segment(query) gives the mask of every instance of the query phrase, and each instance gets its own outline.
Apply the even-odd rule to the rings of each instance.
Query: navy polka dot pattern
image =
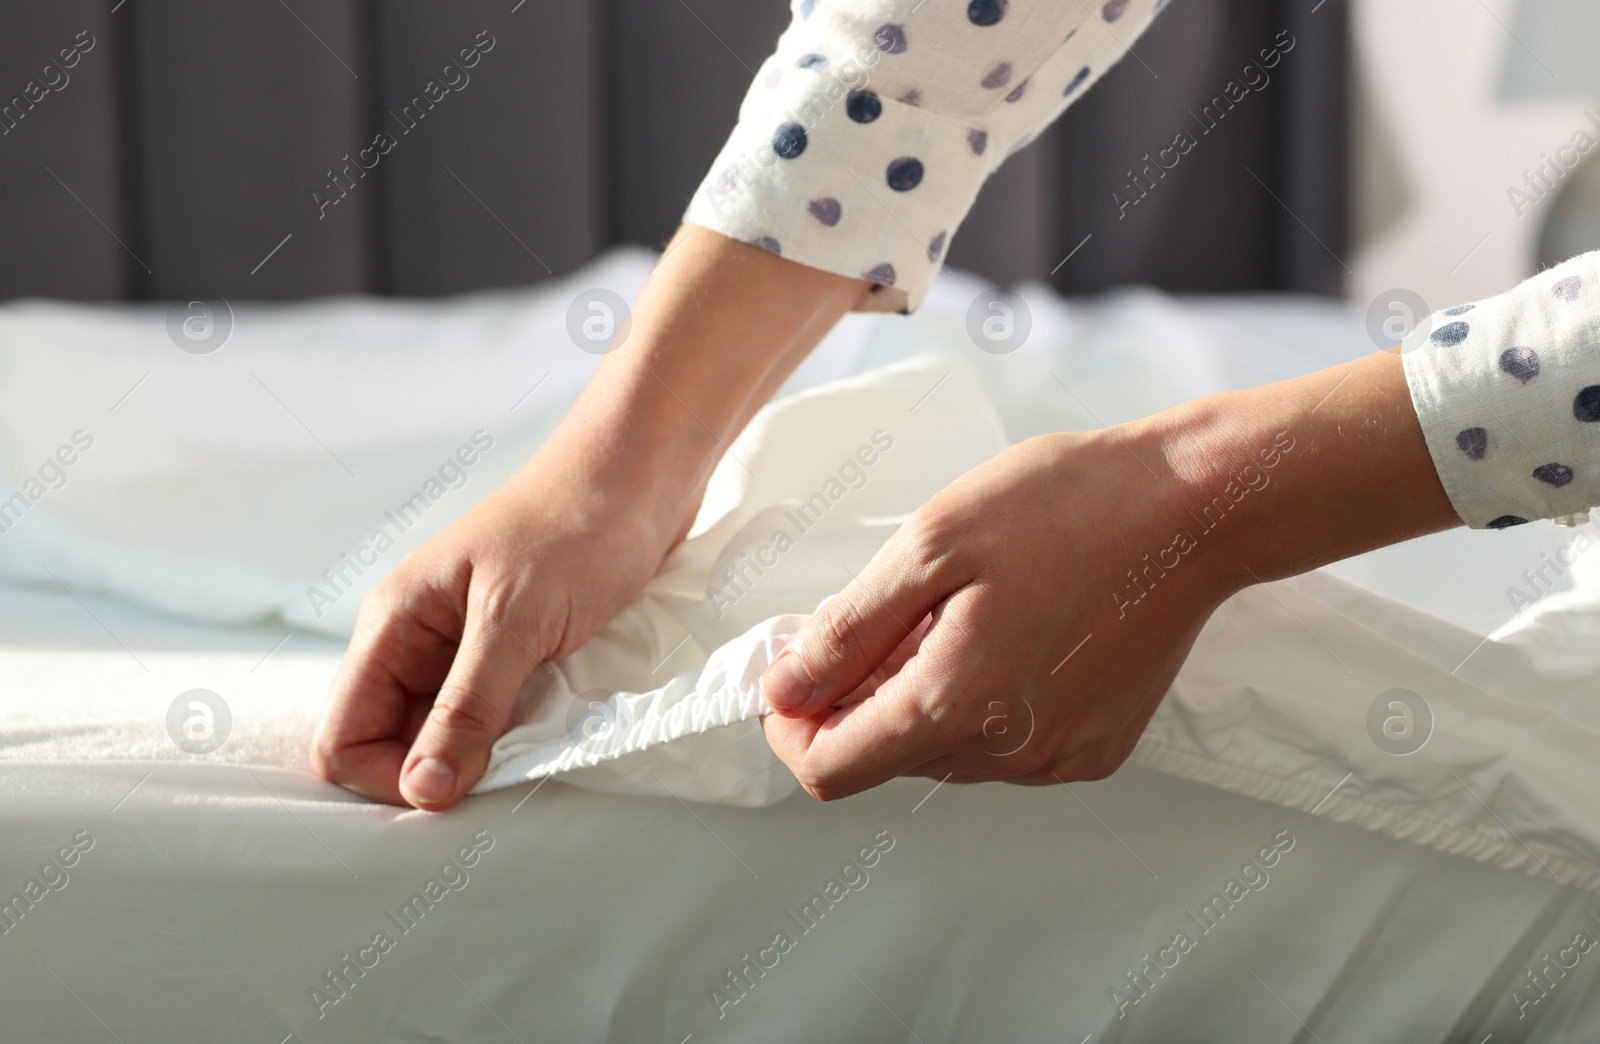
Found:
[[[846,111],[849,118],[856,123],[866,124],[877,120],[882,112],[882,103],[877,94],[869,90],[856,90],[848,93],[846,99]]]
[[[1574,399],[1573,408],[1573,414],[1578,421],[1588,423],[1600,422],[1600,385],[1591,385],[1582,389]]]
[[[1599,251],[1570,260],[1497,297],[1444,310],[1435,317],[1429,338],[1400,352],[1409,393],[1442,485],[1460,517],[1473,527],[1500,529],[1552,518],[1566,525],[1581,525],[1600,504],[1600,428],[1600,377],[1600,300],[1591,301],[1590,288],[1600,283]]]
[[[997,89],[1005,86],[1010,82],[1012,74],[1012,65],[1008,62],[1001,62],[986,73],[980,82],[981,86],[987,89]]]
[[[973,25],[983,27],[993,26],[1001,21],[1005,14],[1007,6],[1006,0],[971,0],[967,8],[967,18]]]
[[[924,169],[922,162],[914,157],[901,157],[894,160],[888,165],[886,173],[886,182],[891,189],[898,192],[908,192],[916,188],[923,181]]]
[[[1149,24],[1161,0],[960,0],[956,3],[841,4],[836,0],[793,0],[793,21],[759,71],[740,108],[740,122],[691,201],[685,220],[747,243],[780,248],[787,259],[852,277],[871,272],[878,289],[856,307],[864,310],[897,311],[919,306],[950,250],[951,241],[984,180],[1114,65]]]
[[[1540,371],[1540,362],[1538,354],[1531,349],[1523,347],[1512,347],[1503,352],[1499,360],[1499,366],[1501,370],[1525,384],[1537,377]]]
[[[893,287],[896,280],[896,270],[892,264],[885,262],[877,265],[862,274],[862,277],[881,286]]]
[[[765,236],[757,238],[750,244],[775,254],[781,255],[782,251],[778,240],[770,236]]]
[[[811,200],[808,204],[808,212],[825,226],[832,227],[837,225],[842,215],[842,205],[838,199],[830,197],[825,197]]]
[[[1549,485],[1559,488],[1570,484],[1574,476],[1573,469],[1565,464],[1557,463],[1549,463],[1536,468],[1532,473],[1533,477]]]
[[[772,143],[773,151],[780,157],[786,159],[795,159],[805,151],[808,143],[808,137],[804,128],[798,123],[791,122],[780,126],[773,136]]]
[[[1469,458],[1475,461],[1481,461],[1486,457],[1488,450],[1488,434],[1486,429],[1480,426],[1464,429],[1456,435],[1456,443],[1459,449]]]

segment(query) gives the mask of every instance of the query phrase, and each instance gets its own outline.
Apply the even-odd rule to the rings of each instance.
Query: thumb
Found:
[[[903,552],[891,546],[883,549],[851,584],[824,604],[804,625],[762,675],[762,695],[779,714],[790,717],[809,717],[839,703],[872,675],[941,601],[962,585],[943,570],[910,566]]]
[[[493,743],[505,732],[520,687],[540,661],[537,654],[503,623],[493,617],[475,596],[470,602],[462,638],[456,656],[429,713],[402,764],[399,785],[401,796],[414,807],[437,812],[453,805],[484,775]]]

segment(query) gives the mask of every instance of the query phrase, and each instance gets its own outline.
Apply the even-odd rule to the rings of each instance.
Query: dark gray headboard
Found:
[[[285,299],[341,293],[429,295],[532,282],[577,267],[614,242],[661,243],[732,124],[746,84],[789,18],[782,0],[228,0],[59,0],[33,5],[14,0],[0,31],[0,298],[163,299],[210,292],[238,299]],[[1175,290],[1295,289],[1337,293],[1343,276],[1346,0],[1175,0],[1129,57],[1036,145],[1013,158],[990,185],[955,245],[950,262],[1006,282],[1045,276],[1069,292],[1144,281]],[[1194,118],[1284,29],[1297,45],[1209,136]],[[1187,129],[1202,140],[1123,218],[1111,196],[1128,182],[1127,171]]]

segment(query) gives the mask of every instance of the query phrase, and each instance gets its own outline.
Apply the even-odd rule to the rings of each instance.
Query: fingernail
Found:
[[[434,804],[447,800],[454,788],[455,773],[445,762],[433,757],[425,757],[417,762],[406,776],[404,782],[404,789],[408,798],[421,803]]]
[[[807,673],[799,656],[785,651],[769,668],[765,675],[764,696],[769,703],[781,710],[792,710],[803,706],[815,696],[818,687]]]

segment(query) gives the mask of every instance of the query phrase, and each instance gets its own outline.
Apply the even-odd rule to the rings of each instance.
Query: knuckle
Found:
[[[1009,775],[1020,776],[1029,776],[1045,771],[1052,761],[1053,753],[1042,739],[1031,738],[1003,762],[1006,771]]]
[[[510,626],[514,618],[513,614],[519,609],[520,603],[517,590],[510,584],[495,582],[474,585],[473,593],[483,612],[491,622],[491,626]]]
[[[912,515],[902,528],[897,548],[903,568],[922,576],[943,576],[950,568],[959,564],[962,542],[960,538],[962,527],[959,521],[947,512],[923,508]]]
[[[391,573],[381,579],[362,597],[358,610],[358,622],[376,625],[399,614],[407,603],[406,579]]]
[[[825,646],[846,662],[857,664],[865,661],[867,656],[864,635],[866,620],[861,608],[844,596],[837,596],[823,613],[819,622]]]
[[[941,684],[930,684],[906,702],[911,716],[909,731],[928,736],[939,749],[954,750],[983,743],[986,715],[982,712],[984,704],[982,700],[975,701],[976,710],[966,701],[955,698]]]
[[[451,687],[441,690],[429,714],[429,722],[451,735],[490,742],[499,738],[501,716],[495,702],[478,690],[466,687]]]

